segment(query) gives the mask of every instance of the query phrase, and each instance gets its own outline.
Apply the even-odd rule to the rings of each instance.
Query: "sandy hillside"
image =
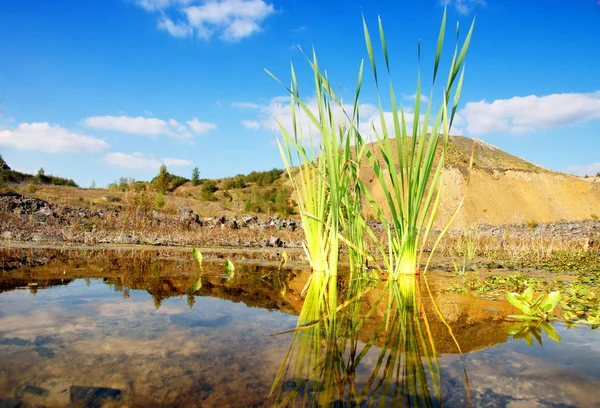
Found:
[[[479,223],[496,225],[511,223],[536,222],[540,223],[555,222],[562,220],[577,221],[600,216],[600,178],[584,178],[551,171],[519,158],[477,139],[455,136],[449,140],[447,163],[444,174],[444,193],[440,210],[440,223],[448,219],[466,192],[465,203],[454,224],[454,228],[464,228]],[[361,178],[366,184],[377,201],[383,200],[383,194],[372,170],[366,164],[363,168]],[[473,143],[475,144],[474,167],[472,171],[470,183],[467,188],[468,164]]]

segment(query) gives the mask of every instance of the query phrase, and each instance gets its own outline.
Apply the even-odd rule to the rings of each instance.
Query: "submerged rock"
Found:
[[[28,384],[20,391],[24,394],[29,394],[37,396],[47,396],[49,392],[46,389],[32,385]]]
[[[83,406],[91,408],[98,408],[102,407],[105,401],[109,399],[115,399],[121,395],[121,390],[117,389],[98,387],[71,386],[70,391],[70,403],[79,406]]]
[[[20,399],[16,398],[8,398],[6,399],[0,398],[0,408],[19,408],[23,406]]]

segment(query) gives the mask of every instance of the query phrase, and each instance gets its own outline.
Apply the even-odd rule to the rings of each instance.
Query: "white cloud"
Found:
[[[198,134],[201,134],[217,128],[216,124],[211,122],[201,122],[196,118],[192,119],[194,120],[188,121],[186,123],[192,130]]]
[[[484,6],[487,2],[484,0],[441,0],[441,3],[446,6],[453,6],[458,13],[463,15],[467,15],[479,5]]]
[[[158,25],[159,29],[166,31],[174,37],[179,38],[183,38],[191,36],[193,34],[193,30],[190,26],[183,22],[179,22],[175,23],[169,18],[164,16],[159,20]]]
[[[0,131],[0,144],[18,149],[27,150],[35,150],[50,153],[75,152],[99,152],[106,149],[110,146],[103,140],[82,134],[73,132],[56,125],[51,125],[46,122],[39,122],[37,123],[21,123],[15,129]]]
[[[600,163],[594,163],[587,165],[580,165],[568,167],[565,172],[581,176],[585,176],[586,175],[590,176],[594,176],[600,172]]]
[[[152,11],[163,10],[169,7],[179,5],[186,5],[192,2],[190,0],[136,0],[137,4],[148,11]]]
[[[84,119],[84,124],[93,128],[141,135],[154,136],[164,135],[182,139],[192,139],[193,135],[190,129],[199,134],[216,128],[215,123],[204,123],[195,118],[185,123],[189,126],[186,126],[173,119],[166,121],[161,119],[155,118],[120,116],[95,116]]]
[[[422,94],[420,96],[420,102],[422,103],[426,103],[430,100],[429,99],[426,95]],[[409,100],[416,101],[416,97],[417,97],[416,93],[414,94],[413,94],[404,98],[404,99]]]
[[[144,171],[157,171],[162,164],[173,167],[184,167],[192,164],[190,160],[171,158],[165,158],[161,160],[136,152],[132,154],[128,154],[120,152],[106,154],[103,159],[107,164],[128,169]]]
[[[460,113],[466,122],[466,128],[470,135],[478,135],[495,132],[504,132],[516,134],[528,133],[536,130],[570,126],[600,118],[600,91],[588,93],[567,93],[542,96],[531,95],[524,97],[514,97],[510,99],[496,100],[491,103],[484,101],[467,103]]]
[[[232,105],[234,107],[245,109],[259,109],[262,107],[259,104],[250,102],[233,102]]]
[[[179,159],[165,158],[161,160],[166,166],[171,167],[184,167],[192,165],[192,161],[184,159]]]
[[[148,171],[154,171],[159,169],[162,163],[158,160],[154,158],[146,156],[140,153],[127,154],[119,152],[107,154],[104,158],[104,160],[107,164],[128,169]]]
[[[259,123],[261,127],[272,130],[278,133],[281,131],[280,124],[289,132],[291,133],[293,129],[292,112],[289,98],[285,97],[277,97],[272,99],[270,103],[260,108]],[[361,121],[359,126],[359,130],[363,138],[368,141],[375,141],[375,134],[373,127],[381,137],[383,126],[380,119],[379,110],[376,105],[367,103],[359,105]],[[313,137],[317,137],[318,132],[316,128],[305,113],[297,109],[296,111],[299,119],[299,125],[298,129],[302,131],[303,137],[307,139],[310,138],[311,132]],[[383,116],[385,125],[388,130],[390,137],[394,137],[393,120],[393,113],[385,111]],[[314,97],[309,98],[305,101],[307,106],[314,115],[318,118],[318,111],[317,102]],[[409,109],[405,109],[405,119],[409,132],[412,127],[414,117],[413,112]],[[343,104],[347,114],[351,114],[353,107],[351,104]],[[334,114],[338,117],[338,106],[333,106]],[[424,120],[424,115],[420,115],[420,120]]]
[[[244,127],[255,130],[259,129],[261,126],[261,125],[258,121],[250,120],[242,120],[241,122]]]
[[[137,0],[136,3],[147,11],[160,13],[158,24],[159,29],[166,31],[175,37],[180,38],[188,37],[195,32],[198,37],[207,40],[211,39],[215,33],[222,41],[235,42],[248,37],[261,30],[261,25],[266,18],[276,12],[273,5],[264,0]],[[176,8],[186,21],[175,21],[169,14],[170,8]]]
[[[247,37],[260,30],[259,26],[256,22],[252,21],[244,20],[235,20],[228,25],[221,36],[224,41],[228,41],[233,42],[238,41],[243,38]]]

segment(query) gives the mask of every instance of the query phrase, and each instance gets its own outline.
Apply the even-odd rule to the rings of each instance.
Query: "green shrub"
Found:
[[[169,182],[168,191],[171,192],[187,182],[189,180],[185,178],[180,176],[173,176]]]
[[[212,180],[207,180],[202,184],[201,191],[201,199],[205,201],[216,201],[216,197],[214,193],[218,190],[217,186],[216,185],[216,181]]]
[[[290,191],[286,188],[278,189],[274,187],[261,193],[258,187],[255,185],[251,187],[249,198],[245,201],[244,212],[265,213],[270,215],[275,214],[284,217],[294,214],[294,207],[290,204],[289,199]]]
[[[33,194],[37,192],[38,188],[37,184],[33,182],[32,182],[28,184],[27,191],[28,193]]]
[[[177,188],[189,181],[187,178],[180,176],[174,175],[168,172],[166,166],[163,164],[160,168],[158,175],[151,180],[151,184],[156,190],[156,191],[164,193],[173,191]]]
[[[283,174],[283,170],[277,169],[271,169],[273,170],[258,172],[254,171],[245,176],[241,174],[235,177],[240,178],[247,183],[255,183],[261,186],[270,185],[274,183]]]
[[[243,178],[238,176],[237,176],[233,178],[226,179],[222,187],[226,190],[233,189],[238,189],[245,188],[246,184]]]
[[[160,209],[164,207],[165,203],[165,199],[163,194],[159,192],[155,198],[154,201],[154,208],[156,208]]]

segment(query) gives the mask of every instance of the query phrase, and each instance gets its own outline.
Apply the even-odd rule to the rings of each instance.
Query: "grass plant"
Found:
[[[313,71],[316,91],[317,112],[313,112],[306,102],[301,99],[295,73],[294,67],[291,68],[292,83],[289,88],[292,125],[292,129],[288,129],[281,123],[282,140],[278,140],[280,152],[295,192],[305,236],[303,245],[313,271],[337,275],[339,244],[340,238],[339,233],[343,220],[343,206],[358,203],[347,196],[352,192],[351,186],[356,183],[352,178],[356,173],[351,169],[356,169],[364,149],[354,152],[350,146],[361,142],[357,124],[358,120],[358,100],[362,79],[362,63],[360,67],[358,83],[351,115],[347,113],[342,102],[333,91],[327,75],[320,72],[316,54],[313,50],[312,61],[307,59]],[[308,122],[308,136],[303,129],[303,121]],[[274,75],[267,71],[272,76],[280,82]],[[347,216],[346,221],[352,218]]]
[[[449,133],[458,104],[464,76],[464,62],[474,26],[474,20],[460,49],[457,44],[450,67],[447,83],[443,88],[443,102],[435,115],[432,104],[445,33],[446,15],[444,10],[435,57],[430,95],[423,113],[421,109],[421,80],[418,74],[415,106],[412,129],[408,129],[405,109],[398,104],[391,78],[391,74],[386,42],[382,22],[379,18],[379,33],[388,79],[392,124],[387,123],[380,91],[380,83],[371,39],[367,25],[363,18],[364,32],[368,54],[374,76],[378,97],[380,131],[373,123],[372,130],[377,139],[377,153],[383,158],[381,163],[376,154],[366,153],[385,197],[385,205],[379,205],[368,191],[364,189],[367,198],[387,232],[387,245],[379,240],[372,234],[383,258],[391,280],[397,280],[401,275],[418,273],[420,260],[429,234],[437,214],[441,197],[442,175]],[[392,148],[391,138],[396,138],[396,149]]]

